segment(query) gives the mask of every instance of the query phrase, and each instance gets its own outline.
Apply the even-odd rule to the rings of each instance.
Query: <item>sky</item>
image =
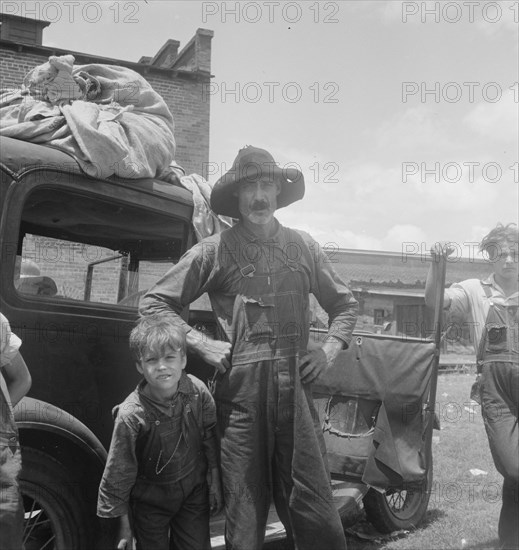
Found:
[[[298,166],[305,176],[306,192],[304,199],[278,211],[277,218],[285,225],[307,231],[323,245],[345,248],[423,253],[437,241],[453,241],[464,256],[473,255],[474,245],[497,223],[518,222],[519,138],[519,2],[362,0],[320,1],[213,2],[141,0],[120,2],[108,0],[100,2],[2,2],[2,11],[52,21],[42,37],[44,45],[132,61],[155,54],[170,37],[179,40],[181,49],[200,27],[213,30],[212,57],[210,159],[210,184],[229,168],[239,149],[247,144],[268,149],[280,166]]]

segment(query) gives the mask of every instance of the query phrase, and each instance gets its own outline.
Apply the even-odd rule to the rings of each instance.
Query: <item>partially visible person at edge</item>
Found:
[[[104,518],[119,518],[118,549],[133,549],[132,534],[136,540],[138,550],[210,550],[209,513],[218,513],[222,506],[220,477],[217,465],[217,447],[214,429],[216,422],[216,410],[213,398],[204,383],[193,376],[185,374],[186,358],[185,334],[182,328],[172,323],[168,316],[152,316],[140,320],[130,334],[130,348],[143,379],[125,401],[114,409],[115,424],[107,462],[99,490],[97,514]]]
[[[0,313],[0,365],[1,369],[0,382],[0,526],[0,549],[5,550],[19,550],[23,548],[23,506],[19,488],[18,476],[21,469],[21,454],[17,428],[14,420],[12,408],[26,395],[31,386],[31,377],[26,365],[19,351],[21,340],[11,332],[10,324],[4,315]]]
[[[274,216],[275,210],[302,198],[304,194],[304,177],[298,169],[279,169],[270,152],[249,145],[239,151],[230,171],[219,179],[212,190],[211,207],[215,213],[239,220],[233,227],[203,240],[188,251],[141,300],[141,315],[167,311],[176,313],[176,322],[187,330],[188,348],[217,369],[215,395],[217,406],[226,519],[226,548],[237,550],[253,550],[262,548],[271,497],[290,539],[299,550],[345,550],[346,542],[340,519],[333,502],[324,442],[312,400],[312,383],[332,365],[339,351],[348,346],[357,317],[358,304],[350,291],[337,275],[326,255],[308,234],[283,227]],[[202,333],[188,326],[179,315],[182,309],[207,291],[218,322],[218,339],[211,341]],[[329,330],[321,346],[309,346],[309,293],[314,294],[329,316]]]
[[[493,273],[484,280],[470,279],[455,284],[445,290],[444,305],[452,323],[470,322],[473,329],[473,341],[476,352],[478,375],[477,393],[482,409],[482,414],[495,466],[504,478],[502,494],[502,505],[498,528],[500,547],[504,549],[519,549],[519,442],[518,419],[519,392],[518,269],[518,229],[516,224],[498,225],[480,242],[480,249],[492,263]],[[432,306],[434,298],[433,281],[438,270],[438,258],[440,254],[450,254],[453,249],[447,244],[438,243],[431,251],[433,259],[426,283],[426,303]]]

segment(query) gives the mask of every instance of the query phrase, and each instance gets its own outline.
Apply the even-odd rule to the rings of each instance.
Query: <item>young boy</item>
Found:
[[[171,548],[197,550],[210,550],[209,519],[209,499],[212,513],[218,513],[222,506],[222,495],[217,460],[217,451],[215,434],[216,412],[214,401],[207,387],[195,377],[185,373],[186,359],[185,333],[166,316],[158,315],[140,319],[130,336],[130,348],[136,360],[137,370],[143,375],[143,379],[123,403],[114,408],[115,424],[107,462],[99,491],[97,515],[106,518],[121,517],[118,548],[131,547],[132,533],[136,540],[138,550],[165,550]],[[208,495],[208,480],[210,485],[210,499]]]
[[[0,380],[0,488],[0,548],[18,550],[22,548],[23,522],[23,507],[19,491],[18,476],[21,469],[21,453],[19,445],[17,428],[14,419],[12,409],[29,390],[31,386],[31,376],[23,359],[18,350],[21,344],[20,339],[12,333],[8,320],[0,312],[0,365],[1,369]]]

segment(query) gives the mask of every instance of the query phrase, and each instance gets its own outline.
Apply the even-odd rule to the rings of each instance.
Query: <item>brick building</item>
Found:
[[[46,62],[50,56],[72,54],[75,58],[75,65],[95,63],[128,67],[143,76],[164,99],[173,115],[175,123],[176,161],[185,169],[187,174],[196,173],[205,177],[209,154],[210,103],[205,90],[211,78],[211,45],[213,31],[199,28],[190,41],[181,49],[179,40],[169,39],[153,57],[143,56],[136,62],[132,62],[45,46],[43,42],[44,29],[49,26],[50,22],[0,13],[0,89],[19,89],[26,74],[33,68]],[[106,261],[114,252],[93,247],[87,249],[80,244],[68,243],[39,236],[28,236],[24,244],[24,257],[37,263],[43,275],[50,277],[57,283],[58,294],[75,299],[83,299],[85,273],[91,263],[104,257],[105,261],[96,267],[96,284],[92,289],[91,301],[114,303],[117,293],[115,282],[120,269],[120,259]],[[165,268],[159,273],[154,270],[142,274],[142,284],[149,288]]]
[[[206,170],[209,157],[209,127],[210,107],[209,100],[205,92],[211,77],[211,43],[213,31],[205,29],[198,29],[192,39],[179,51],[180,41],[169,39],[153,57],[142,56],[137,62],[131,62],[44,46],[42,40],[44,29],[49,26],[49,22],[0,13],[0,88],[19,88],[29,70],[47,61],[49,56],[74,55],[76,64],[100,63],[127,67],[142,75],[164,99],[172,113],[175,121],[175,137],[177,145],[176,160],[189,173],[197,173],[206,177]]]

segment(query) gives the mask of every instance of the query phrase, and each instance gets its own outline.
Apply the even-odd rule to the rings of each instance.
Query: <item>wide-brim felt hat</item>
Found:
[[[284,207],[303,198],[305,190],[304,177],[301,171],[296,168],[290,167],[283,168],[279,167],[270,153],[263,149],[251,146],[246,146],[239,151],[230,170],[217,181],[212,190],[210,200],[212,210],[217,214],[236,218],[240,217],[238,205],[238,199],[235,193],[241,183],[246,182],[256,181],[263,176],[269,177],[281,183],[280,192],[277,198],[277,208]]]

